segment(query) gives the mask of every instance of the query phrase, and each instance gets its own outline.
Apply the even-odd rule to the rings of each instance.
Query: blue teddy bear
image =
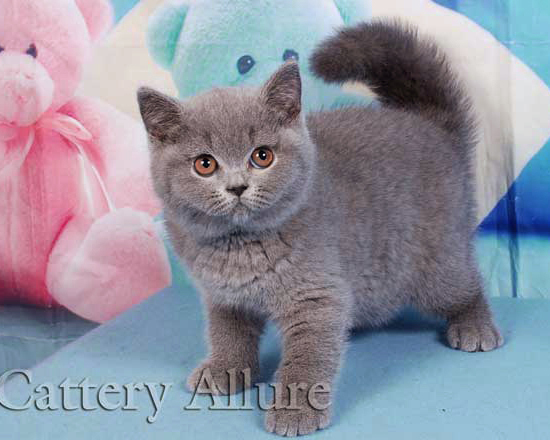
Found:
[[[148,45],[150,52],[157,63],[171,72],[181,98],[185,98],[217,86],[261,85],[285,60],[294,59],[302,64],[303,98],[305,107],[311,110],[367,101],[364,97],[348,95],[340,87],[326,84],[312,75],[307,67],[308,58],[317,43],[333,33],[337,28],[370,18],[370,0],[241,0],[168,0],[151,17],[148,30]]]

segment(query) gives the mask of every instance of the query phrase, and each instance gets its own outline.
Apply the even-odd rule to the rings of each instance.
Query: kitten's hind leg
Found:
[[[485,351],[490,351],[503,345],[503,338],[493,321],[492,314],[483,292],[481,278],[474,267],[462,272],[463,276],[457,276],[457,271],[449,271],[450,278],[434,286],[433,295],[422,295],[422,300],[416,302],[421,310],[446,318],[448,323],[446,334],[446,338],[449,344],[453,348],[468,352]]]
[[[459,313],[451,313],[448,318],[447,339],[449,345],[453,348],[468,352],[483,351],[490,351],[503,345],[504,340],[498,329],[494,323],[486,299],[481,291],[474,299],[472,303],[463,308]]]

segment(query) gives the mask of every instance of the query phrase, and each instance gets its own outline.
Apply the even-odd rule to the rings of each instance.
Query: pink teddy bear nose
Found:
[[[37,60],[30,56],[14,52],[3,51],[0,55],[0,91],[0,122],[24,127],[32,124],[51,106],[54,92],[54,84],[49,74]]]

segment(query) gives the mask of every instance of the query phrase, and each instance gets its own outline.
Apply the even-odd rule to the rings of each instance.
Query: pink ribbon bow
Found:
[[[82,184],[90,210],[93,214],[95,209],[93,201],[93,196],[86,168],[91,169],[98,183],[110,211],[114,211],[115,207],[108,193],[100,173],[90,160],[82,144],[92,139],[91,133],[78,121],[70,116],[59,113],[53,113],[42,118],[36,123],[29,127],[15,127],[11,125],[0,123],[0,181],[15,176],[25,161],[34,143],[36,129],[47,129],[56,132],[66,139],[77,151],[81,169]]]

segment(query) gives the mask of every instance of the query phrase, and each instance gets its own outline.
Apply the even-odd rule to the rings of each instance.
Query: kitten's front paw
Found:
[[[211,391],[217,395],[225,395],[242,392],[245,388],[250,388],[252,381],[245,383],[245,376],[243,373],[246,369],[250,370],[249,378],[254,378],[257,373],[257,368],[252,369],[245,365],[238,366],[229,362],[221,362],[210,360],[206,360],[192,372],[187,381],[187,386],[190,391],[201,393],[207,393]],[[234,369],[234,373],[229,372]],[[213,387],[210,386],[212,381]]]
[[[496,326],[491,322],[463,321],[465,322],[451,322],[447,330],[447,340],[451,347],[457,349],[468,352],[483,351],[490,351],[503,345],[504,340]]]
[[[310,434],[317,430],[326,428],[329,425],[331,417],[331,400],[330,387],[325,385],[321,394],[313,393],[318,386],[311,387],[307,386],[307,382],[297,382],[291,385],[283,386],[277,389],[274,396],[274,402],[275,406],[267,411],[265,422],[266,430],[282,436],[293,437],[293,436]],[[292,385],[300,384],[296,387]]]
[[[317,430],[326,428],[330,423],[330,409],[317,410],[308,405],[298,409],[289,409],[285,408],[279,409],[272,409],[268,410],[265,421],[265,426],[267,431],[283,436],[292,437],[299,435],[304,435],[312,433]]]

